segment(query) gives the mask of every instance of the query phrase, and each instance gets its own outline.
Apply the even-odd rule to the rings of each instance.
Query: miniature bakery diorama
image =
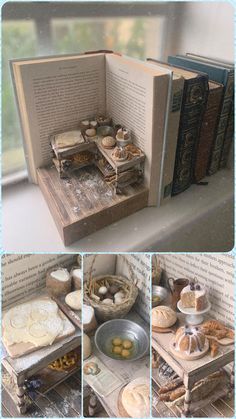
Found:
[[[141,418],[150,417],[150,354],[149,345],[150,291],[150,255],[124,255],[104,254],[102,255],[88,255],[84,257],[83,272],[84,276],[83,301],[83,325],[84,329],[83,352],[83,366],[84,416],[93,417],[110,417]]]
[[[81,416],[81,410],[81,291],[82,271],[80,256],[63,255],[29,254],[20,255],[9,254],[2,257],[2,384],[2,416],[15,416],[48,417]]]
[[[179,416],[192,417],[229,417],[234,416],[234,306],[233,298],[234,294],[234,257],[226,254],[164,254],[152,256],[152,405],[153,417],[175,417]]]

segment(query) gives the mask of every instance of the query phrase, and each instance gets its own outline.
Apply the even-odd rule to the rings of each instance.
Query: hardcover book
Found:
[[[135,62],[131,59],[111,52],[93,52],[80,55],[46,57],[24,60],[13,60],[11,64],[14,84],[20,116],[23,134],[26,159],[30,178],[33,182],[38,183],[43,192],[63,240],[68,244],[100,228],[148,205],[156,205],[158,198],[158,185],[160,181],[161,167],[169,77],[165,69],[151,68],[144,62]],[[144,169],[144,184],[130,187],[121,195],[111,196],[108,186],[104,186],[96,176],[92,167],[88,175],[94,179],[89,188],[86,176],[73,176],[69,185],[63,180],[58,178],[55,168],[51,167],[52,159],[50,137],[58,133],[78,129],[80,121],[90,119],[96,115],[108,115],[114,124],[121,124],[131,132],[132,142],[144,152],[146,157]]]
[[[194,178],[195,182],[199,182],[207,175],[208,169],[210,162],[211,155],[214,144],[216,133],[217,126],[218,122],[218,118],[221,106],[223,91],[223,85],[209,81],[209,90],[206,108],[203,118],[198,145],[196,156],[194,171]]]
[[[208,79],[207,75],[186,70],[182,68],[163,63],[157,61],[160,65],[173,71],[174,74],[184,77],[184,85],[180,118],[176,153],[174,174],[172,190],[172,195],[175,195],[184,191],[193,183],[194,177],[194,166],[198,144],[200,129],[208,95]]]
[[[208,174],[212,175],[219,169],[222,155],[222,152],[225,157],[224,146],[227,150],[230,148],[227,144],[229,140],[225,142],[226,138],[226,133],[230,115],[231,107],[233,106],[234,84],[234,70],[232,66],[220,64],[221,63],[211,61],[209,58],[205,60],[202,56],[200,60],[196,56],[193,57],[177,55],[168,57],[168,61],[172,64],[181,66],[193,70],[205,72],[209,77],[209,79],[215,82],[223,84],[224,88],[224,91],[218,125],[215,141],[212,151],[211,160],[209,165]]]
[[[180,118],[184,84],[184,78],[180,75],[174,73],[168,69],[170,77],[166,115],[164,144],[163,149],[162,161],[161,178],[160,184],[158,185],[160,190],[158,194],[160,198],[158,205],[162,205],[166,201],[171,198],[171,193],[173,185],[174,170],[175,164],[176,151],[179,127]],[[161,65],[154,60],[148,58],[147,60],[149,64],[161,67]]]

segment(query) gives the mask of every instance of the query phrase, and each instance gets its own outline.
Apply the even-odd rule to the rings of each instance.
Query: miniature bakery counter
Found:
[[[93,350],[93,355],[100,361],[120,380],[120,385],[113,391],[105,397],[100,395],[93,388],[93,392],[107,413],[109,417],[128,417],[124,413],[123,408],[121,405],[121,396],[123,388],[130,382],[135,379],[141,377],[146,377],[149,381],[150,373],[150,369],[149,367],[150,363],[149,352],[142,358],[135,361],[121,360],[115,360],[104,355],[97,350],[95,346],[94,342],[92,342]],[[126,317],[128,319],[133,321],[137,323],[144,328],[149,335],[149,328],[146,322],[135,312],[131,311]]]
[[[233,369],[229,378],[228,376],[228,384],[224,383],[218,390],[213,393],[211,399],[207,398],[191,404],[191,391],[196,383],[203,379],[211,374],[215,373],[228,364],[234,361],[234,344],[222,345],[220,343],[218,353],[213,358],[208,350],[206,354],[199,359],[191,360],[181,359],[180,357],[176,357],[171,347],[174,336],[175,330],[168,333],[158,333],[154,331],[152,333],[152,346],[157,352],[182,380],[185,387],[185,391],[184,402],[181,409],[185,416],[190,416],[195,411],[214,400],[216,400],[222,396],[227,394],[232,395],[233,385]],[[181,313],[177,314],[178,318],[178,327],[185,326],[185,316]]]
[[[27,407],[27,397],[28,393],[33,391],[37,397],[48,391],[77,371],[81,368],[81,356],[80,352],[81,340],[81,330],[73,325],[70,320],[43,290],[37,297],[31,297],[31,301],[27,300],[7,311],[3,320],[3,329],[4,355],[2,360],[2,364],[5,374],[9,374],[14,383],[14,389],[9,388],[8,392],[11,396],[21,414],[25,414]],[[43,301],[44,304],[50,305],[49,309],[51,314],[52,308],[57,307],[56,314],[62,322],[62,328],[59,334],[50,343],[44,342],[38,338],[37,334],[41,332],[42,324],[44,321],[44,309],[38,306]],[[34,308],[35,317],[30,327],[28,317],[26,319],[26,325],[25,334],[27,338],[21,342],[17,334],[13,334],[10,327],[7,329],[7,321],[11,318],[11,324],[18,322],[22,323],[28,313],[22,311],[23,307],[30,305]],[[27,334],[28,329],[35,332],[32,336],[37,336],[38,342],[31,341]],[[14,309],[22,313],[23,318],[15,315]],[[49,321],[54,329],[56,326],[55,320],[51,319]],[[32,308],[29,316],[32,318]],[[10,317],[13,311],[15,317]],[[30,304],[35,300],[34,304]]]

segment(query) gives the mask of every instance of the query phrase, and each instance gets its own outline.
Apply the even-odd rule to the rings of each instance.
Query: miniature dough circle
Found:
[[[27,323],[27,316],[22,316],[22,317],[16,314],[15,315],[14,314],[10,320],[10,323],[13,328],[17,329],[21,329],[25,327],[26,327]]]
[[[66,304],[71,308],[75,310],[81,310],[81,290],[76,290],[66,295],[65,300]]]
[[[46,336],[47,334],[47,330],[45,328],[45,324],[43,323],[33,323],[29,328],[29,334],[34,337],[38,338],[42,338]]]

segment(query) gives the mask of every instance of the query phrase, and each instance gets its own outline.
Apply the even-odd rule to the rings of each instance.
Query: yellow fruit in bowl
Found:
[[[113,353],[117,354],[121,354],[122,350],[122,346],[113,346]]]
[[[130,351],[127,349],[122,349],[121,354],[122,357],[127,358],[130,356]]]
[[[122,345],[122,339],[118,337],[117,337],[113,339],[112,342],[113,345],[116,346]]]
[[[126,349],[130,349],[132,348],[133,344],[131,340],[125,339],[122,344],[123,348]]]

